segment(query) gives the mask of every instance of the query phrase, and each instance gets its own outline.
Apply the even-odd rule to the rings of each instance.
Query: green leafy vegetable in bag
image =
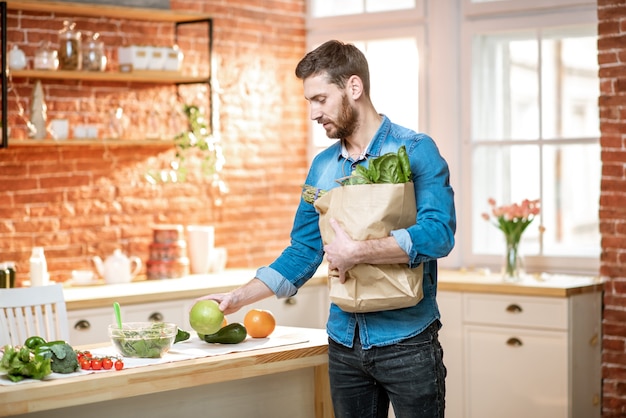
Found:
[[[404,145],[402,145],[397,152],[391,152],[369,160],[368,168],[362,165],[357,166],[350,176],[336,180],[343,186],[365,184],[383,184],[381,183],[393,184],[406,183],[410,181],[412,176],[408,154]],[[309,185],[304,185],[302,197],[305,201],[312,204],[317,198],[323,195],[326,191],[315,188]]]
[[[368,184],[374,184],[387,183],[396,184],[409,182],[411,178],[410,162],[404,145],[398,149],[397,153],[391,152],[370,160],[368,167],[358,165],[351,175],[338,181],[343,185]]]

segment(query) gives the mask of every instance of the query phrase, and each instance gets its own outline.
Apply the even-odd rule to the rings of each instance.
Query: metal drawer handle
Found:
[[[523,311],[521,307],[517,304],[510,304],[506,309],[507,312],[512,313],[520,313]]]
[[[151,314],[148,319],[152,322],[159,322],[163,321],[164,316],[159,312],[155,312]]]
[[[519,347],[523,345],[522,341],[519,339],[515,337],[512,337],[507,340],[506,344],[513,347]]]
[[[290,297],[286,298],[284,303],[287,305],[294,305],[298,302],[297,301],[295,297]]]
[[[83,319],[76,322],[74,326],[74,329],[81,331],[85,331],[90,329],[91,325],[89,322],[89,321]]]

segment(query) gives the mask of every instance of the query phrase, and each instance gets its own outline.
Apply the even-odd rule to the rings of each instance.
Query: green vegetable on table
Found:
[[[237,344],[245,340],[247,336],[247,331],[244,325],[240,323],[231,323],[221,328],[220,330],[213,334],[203,335],[199,337],[208,343],[233,344]]]
[[[24,344],[27,347],[32,350],[33,350],[40,346],[41,345],[46,343],[45,339],[39,336],[32,336],[28,338],[27,338]]]
[[[4,353],[0,361],[0,371],[6,372],[9,379],[14,382],[18,382],[26,378],[29,378],[41,380],[52,372],[51,365],[51,359],[35,354],[32,350],[25,346],[19,348],[9,345],[4,345]]]
[[[402,145],[397,152],[391,152],[369,160],[369,165],[366,167],[362,165],[357,165],[351,175],[337,180],[343,186],[369,184],[397,184],[410,182],[412,176],[408,154],[404,145]],[[327,191],[304,184],[302,196],[305,201],[312,204],[315,200],[323,195]]]
[[[190,337],[190,333],[180,328],[178,328],[176,337],[175,338],[174,343],[176,343],[188,340]]]
[[[51,368],[53,372],[64,374],[73,373],[79,369],[78,357],[73,347],[63,341],[56,341],[58,342],[48,343],[41,345],[35,350],[35,354],[51,360]]]

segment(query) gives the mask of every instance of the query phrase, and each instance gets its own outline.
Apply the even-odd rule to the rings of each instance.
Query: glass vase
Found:
[[[502,274],[504,281],[513,283],[521,281],[524,273],[522,256],[519,251],[519,241],[508,241],[507,239],[505,257]]]

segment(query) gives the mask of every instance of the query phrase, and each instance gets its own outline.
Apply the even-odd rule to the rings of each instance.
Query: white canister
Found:
[[[33,247],[30,259],[30,276],[31,286],[43,286],[49,284],[49,275],[47,269],[47,262],[45,256],[43,247]]]
[[[12,49],[9,52],[9,68],[16,70],[21,70],[26,68],[27,64],[25,53],[16,45],[13,45]]]

